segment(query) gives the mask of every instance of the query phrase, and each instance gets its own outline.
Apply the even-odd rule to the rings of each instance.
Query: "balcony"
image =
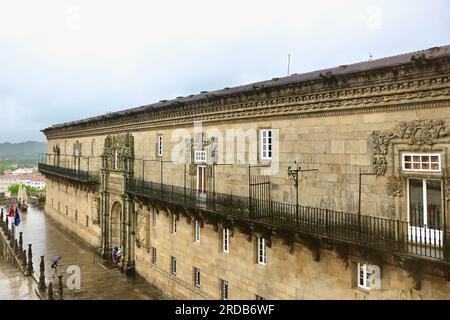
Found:
[[[198,190],[144,181],[139,179],[127,180],[126,192],[135,196],[200,210],[204,212],[233,217],[238,220],[261,224],[276,229],[281,229],[298,234],[307,235],[317,238],[322,238],[336,241],[340,243],[347,243],[388,252],[410,255],[417,257],[428,258],[442,262],[448,263],[448,247],[447,238],[450,228],[437,226],[432,229],[412,227],[409,222],[397,220],[311,207],[253,199],[226,194],[207,192],[199,192]]]
[[[98,172],[86,171],[56,166],[43,163],[38,163],[38,171],[44,175],[57,177],[70,180],[72,181],[90,185],[97,184],[99,183],[99,176]]]

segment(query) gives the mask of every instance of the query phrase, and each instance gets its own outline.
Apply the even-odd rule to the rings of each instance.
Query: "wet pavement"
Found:
[[[26,277],[16,268],[0,258],[0,300],[38,300],[39,298],[34,289],[33,281],[29,278]]]
[[[51,259],[54,256],[62,256],[58,269],[63,276],[65,299],[132,300],[151,300],[168,299],[157,288],[149,284],[145,280],[126,277],[116,269],[109,269],[104,266],[101,257],[96,254],[94,250],[63,229],[41,211],[30,207],[27,212],[21,214],[21,224],[16,230],[16,234],[23,231],[24,247],[31,243],[33,251],[33,262],[35,277],[39,278],[40,255],[45,255],[46,279],[47,284],[52,278]],[[25,290],[28,280],[18,271],[14,273],[14,267],[8,267],[5,262],[0,260],[0,299],[32,299],[37,297],[32,290]],[[80,267],[81,283],[80,289],[68,290],[66,286],[66,281],[70,275],[66,273],[68,267],[73,265]],[[55,293],[57,290],[56,277],[53,284]]]

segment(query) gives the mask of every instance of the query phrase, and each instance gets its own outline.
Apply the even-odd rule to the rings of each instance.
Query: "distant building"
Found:
[[[23,184],[26,186],[33,187],[37,189],[45,189],[45,177],[39,173],[19,174],[9,173],[11,174],[5,174],[2,176],[0,176],[0,192],[8,191],[8,189],[11,185],[18,184]]]
[[[31,168],[19,168],[12,172],[13,175],[32,174],[33,173],[33,169]]]

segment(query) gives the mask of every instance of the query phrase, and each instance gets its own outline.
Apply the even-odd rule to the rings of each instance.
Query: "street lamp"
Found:
[[[298,180],[298,176],[299,172],[318,171],[318,169],[301,169],[298,165],[297,161],[293,161],[296,165],[296,169],[292,169],[291,165],[288,168],[288,177],[292,177],[294,181],[294,186],[296,190],[296,214],[297,230],[298,228],[298,224],[299,218],[298,220],[299,204],[299,193],[298,191],[299,187]]]

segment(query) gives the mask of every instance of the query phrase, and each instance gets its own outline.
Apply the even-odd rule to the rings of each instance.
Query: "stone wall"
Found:
[[[294,254],[289,254],[289,248],[279,239],[273,238],[271,248],[267,248],[267,262],[265,266],[257,263],[256,237],[250,242],[236,229],[230,239],[230,253],[224,253],[222,249],[222,231],[215,232],[211,225],[205,224],[201,227],[200,242],[194,242],[194,222],[188,224],[185,218],[180,217],[177,223],[177,234],[171,234],[171,215],[162,210],[157,216],[156,226],[142,226],[147,237],[144,244],[136,250],[136,269],[138,273],[170,295],[180,299],[220,299],[219,278],[229,282],[229,291],[230,299],[255,299],[256,295],[269,299],[450,299],[450,282],[446,282],[440,272],[435,270],[427,270],[422,273],[421,290],[413,290],[413,280],[405,270],[388,261],[380,265],[381,271],[381,289],[367,291],[356,286],[356,266],[358,262],[367,263],[367,259],[354,255],[349,257],[349,264],[346,269],[334,250],[320,249],[320,262],[315,262],[307,248],[295,243]],[[201,288],[195,288],[193,281],[193,267],[201,269]],[[172,256],[177,258],[177,272],[175,277],[170,271],[170,260]],[[157,262],[153,265],[149,247],[157,248]],[[147,221],[151,221],[149,209],[144,207],[139,214],[145,216],[149,216]]]
[[[47,185],[46,190],[47,194],[45,212],[57,222],[74,234],[93,247],[98,248],[100,239],[99,215],[98,206],[98,194],[91,192],[84,191],[78,188],[47,179]]]

